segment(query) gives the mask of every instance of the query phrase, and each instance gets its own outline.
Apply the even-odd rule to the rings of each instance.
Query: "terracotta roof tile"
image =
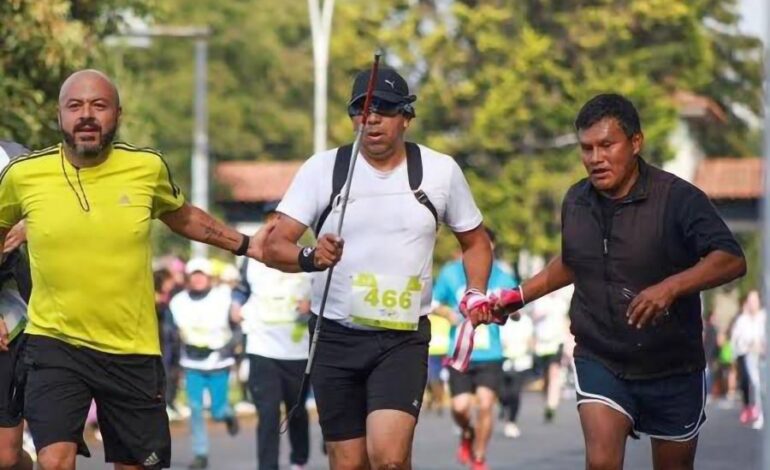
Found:
[[[287,161],[285,162],[226,162],[218,164],[215,171],[217,182],[230,189],[230,200],[244,202],[267,202],[281,199],[303,161]],[[762,197],[763,166],[761,158],[709,158],[700,162],[693,183],[702,190],[712,199],[753,199]]]
[[[763,190],[763,167],[761,158],[709,158],[700,162],[693,183],[702,190],[712,199],[752,199],[761,197]]]
[[[229,188],[231,200],[243,202],[264,202],[278,200],[282,198],[303,161],[285,161],[283,162],[225,162],[217,164],[215,172],[216,179],[220,184]]]
[[[728,117],[723,108],[714,100],[706,96],[700,95],[687,91],[679,90],[674,93],[673,98],[681,116],[691,118],[709,118],[714,119],[722,123],[727,123]]]

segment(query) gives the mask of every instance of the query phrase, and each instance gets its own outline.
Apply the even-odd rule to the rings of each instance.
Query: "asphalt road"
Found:
[[[491,442],[488,461],[492,470],[514,469],[549,470],[580,469],[584,467],[583,443],[574,402],[570,400],[563,402],[553,424],[542,423],[542,398],[536,393],[526,393],[519,422],[524,434],[518,440],[510,440],[503,436],[499,425]],[[701,435],[696,465],[698,470],[760,470],[761,432],[739,425],[737,404],[728,409],[723,402],[707,406],[708,421]],[[417,429],[413,461],[415,470],[448,470],[465,468],[456,463],[454,455],[458,438],[448,415],[439,416],[424,411]],[[211,447],[209,468],[213,470],[241,470],[257,468],[256,460],[255,417],[243,417],[241,434],[233,438],[227,435],[223,425],[213,423],[210,427]],[[192,458],[186,424],[182,422],[173,424],[173,469],[185,469]],[[651,469],[649,439],[628,442],[625,468],[629,470]],[[311,460],[307,469],[318,470],[329,468],[320,450],[320,431],[317,424],[312,424]],[[101,443],[88,439],[94,457],[87,459],[79,458],[78,468],[84,470],[112,468],[103,463]],[[282,443],[282,468],[288,468],[287,440],[284,436]]]

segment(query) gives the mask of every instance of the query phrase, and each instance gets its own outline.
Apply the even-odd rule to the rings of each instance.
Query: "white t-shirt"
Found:
[[[518,321],[509,320],[500,329],[500,333],[504,356],[510,362],[509,367],[518,372],[532,368],[533,364],[531,345],[534,332],[534,325],[528,314],[523,314]],[[509,364],[504,364],[504,367]]]
[[[766,314],[764,308],[753,315],[744,311],[737,318],[731,334],[731,341],[735,357],[751,353],[758,354],[764,352],[766,343],[765,331]]]
[[[298,303],[310,297],[310,276],[306,273],[284,273],[251,259],[247,259],[246,280],[251,290],[250,296],[241,309],[243,319],[242,328],[247,337],[246,353],[281,360],[300,360],[308,358],[309,338],[307,330],[307,323],[300,320],[297,310]]]
[[[570,285],[536,300],[532,306],[532,318],[534,323],[535,355],[540,356],[555,354],[567,339],[569,306],[574,288]]]
[[[206,296],[201,298],[192,298],[188,291],[183,291],[174,296],[170,302],[169,307],[175,323],[179,329],[183,345],[180,363],[182,367],[200,370],[215,370],[225,368],[234,364],[234,358],[228,355],[223,357],[222,350],[230,342],[232,335],[229,320],[229,311],[231,303],[231,291],[229,287],[222,285],[212,288]],[[189,357],[184,345],[213,350],[206,358],[193,358]]]
[[[341,235],[345,242],[342,258],[335,269],[324,315],[347,326],[361,328],[350,321],[353,276],[363,272],[389,276],[418,276],[422,282],[420,314],[427,315],[430,311],[432,284],[433,253],[436,237],[436,223],[430,211],[417,201],[409,186],[406,159],[400,166],[389,172],[383,172],[372,167],[362,155],[357,161]],[[461,170],[453,158],[420,145],[423,165],[423,178],[421,187],[435,207],[440,222],[445,223],[453,232],[466,232],[482,224],[482,216],[474,201],[468,184]],[[331,196],[333,169],[337,148],[313,156],[303,164],[277,210],[309,227],[314,227]],[[312,310],[316,315],[319,311],[327,272],[313,273]],[[318,236],[336,231],[340,213],[339,206],[330,212]]]

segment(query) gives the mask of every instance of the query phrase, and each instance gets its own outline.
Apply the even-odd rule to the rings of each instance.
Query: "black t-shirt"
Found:
[[[690,266],[713,251],[720,250],[743,258],[743,251],[717,210],[703,191],[686,181],[677,179],[671,186],[665,212],[664,236],[668,247],[668,253],[673,263],[680,266]]]

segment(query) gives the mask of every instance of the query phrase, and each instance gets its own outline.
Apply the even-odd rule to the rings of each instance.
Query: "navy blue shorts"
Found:
[[[585,403],[601,403],[627,416],[632,424],[632,437],[637,438],[640,433],[657,439],[683,442],[696,438],[706,420],[705,409],[706,394],[705,371],[683,374],[657,379],[635,380],[627,380],[619,378],[598,361],[578,356],[575,360],[575,376],[578,406]]]
[[[436,383],[441,381],[441,374],[444,364],[445,356],[433,355],[428,355],[428,376],[427,380],[429,384]]]

